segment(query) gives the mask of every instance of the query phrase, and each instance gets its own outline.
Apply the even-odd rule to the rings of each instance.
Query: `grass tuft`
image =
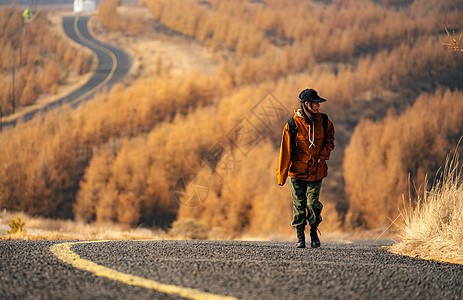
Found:
[[[26,223],[22,222],[22,217],[18,216],[20,217],[14,218],[13,217],[8,225],[10,228],[10,230],[8,230],[7,229],[6,234],[12,235],[10,234],[22,233],[26,233],[26,231],[24,228],[25,224]]]
[[[430,191],[425,191],[423,195],[418,197],[417,203],[414,207],[402,212],[405,221],[401,233],[401,242],[391,247],[390,251],[395,253],[409,256],[463,264],[463,169],[459,162],[459,156],[457,150],[452,157],[448,156],[446,160],[444,169],[440,172]]]

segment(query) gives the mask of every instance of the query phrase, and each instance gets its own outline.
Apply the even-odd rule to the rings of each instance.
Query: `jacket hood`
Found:
[[[297,117],[304,118],[303,114],[302,113],[302,109],[300,108],[295,110],[294,111],[294,117]],[[319,113],[318,111],[317,116],[316,118],[318,119],[319,117],[320,111]]]

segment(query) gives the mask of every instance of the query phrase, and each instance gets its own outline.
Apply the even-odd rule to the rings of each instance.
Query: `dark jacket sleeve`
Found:
[[[334,145],[335,137],[335,131],[333,123],[328,119],[327,129],[326,131],[326,135],[324,138],[324,144],[323,148],[320,153],[320,160],[329,160],[331,151],[335,148],[335,143]]]

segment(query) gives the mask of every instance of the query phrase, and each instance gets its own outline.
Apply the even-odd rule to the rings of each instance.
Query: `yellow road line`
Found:
[[[81,101],[81,100],[94,93],[104,85],[113,77],[117,67],[118,63],[117,59],[114,53],[108,49],[101,46],[89,40],[83,36],[79,30],[77,25],[78,23],[79,16],[76,16],[74,24],[74,29],[79,39],[88,44],[93,46],[98,49],[108,54],[111,58],[113,62],[113,65],[111,70],[107,77],[100,83],[98,85],[81,96],[77,98],[70,102],[70,105],[72,105]]]
[[[83,244],[105,242],[109,241],[86,241],[84,242],[69,242],[57,244],[50,247],[50,250],[56,257],[78,269],[90,272],[98,276],[109,278],[109,279],[119,281],[129,285],[138,286],[155,290],[163,293],[179,295],[179,296],[190,299],[224,299],[231,300],[237,298],[222,296],[200,291],[195,289],[179,287],[177,286],[165,284],[137,276],[120,272],[97,264],[91,261],[82,258],[71,250],[71,247],[76,244]]]

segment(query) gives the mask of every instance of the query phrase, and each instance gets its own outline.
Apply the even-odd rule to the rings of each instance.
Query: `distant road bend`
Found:
[[[64,103],[68,103],[75,108],[83,101],[88,99],[105,86],[111,86],[125,76],[130,68],[131,64],[131,58],[123,51],[94,39],[90,34],[88,30],[88,24],[89,16],[67,16],[63,17],[63,28],[66,34],[74,41],[92,50],[96,54],[98,61],[97,67],[93,75],[88,82],[78,89],[64,97],[43,107],[20,116],[18,118],[3,122],[3,126],[15,125],[19,119],[25,121],[29,121],[36,113],[49,111],[60,106]]]
[[[392,244],[387,241],[375,242],[368,241],[345,243],[325,242],[320,249],[296,249],[293,242],[213,241],[89,241],[77,242],[55,241],[1,241],[0,249],[0,299],[408,299],[461,299],[463,294],[463,265],[422,260],[389,253],[383,246]]]

